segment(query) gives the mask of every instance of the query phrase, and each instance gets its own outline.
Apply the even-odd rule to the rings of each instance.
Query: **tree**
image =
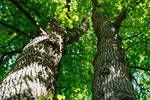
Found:
[[[51,29],[49,32],[45,32],[44,30],[40,28],[41,33],[37,36],[29,43],[24,47],[20,56],[14,66],[14,68],[5,79],[2,83],[0,89],[1,90],[0,95],[0,99],[37,99],[41,96],[45,96],[49,94],[53,94],[52,95],[49,99],[53,98],[55,94],[55,87],[56,77],[58,69],[59,66],[58,66],[61,59],[64,46],[75,39],[77,39],[86,29],[86,19],[82,26],[79,27],[81,28],[74,29],[67,31],[62,29],[58,26],[57,25],[55,21],[54,20],[50,22],[50,25]],[[24,14],[31,19],[33,23],[37,26],[34,20],[23,8],[17,1],[13,0],[11,0],[12,3],[16,5],[19,9],[21,9]],[[71,32],[71,34],[68,33]]]
[[[17,60],[14,66],[14,68],[5,79],[2,83],[0,88],[1,92],[0,91],[1,94],[0,99],[28,99],[37,99],[41,96],[45,96],[49,94],[53,95],[47,98],[50,99],[54,98],[55,92],[56,76],[58,72],[59,63],[61,59],[64,46],[75,39],[77,39],[86,29],[86,19],[83,23],[83,25],[76,29],[74,29],[67,31],[62,28],[62,29],[58,26],[54,20],[53,19],[50,23],[50,28],[51,28],[49,32],[45,32],[44,30],[40,28],[41,33],[37,36],[29,43],[24,47],[20,56]],[[17,1],[13,0],[11,2],[15,4],[18,8],[22,10],[25,15],[30,17],[34,23],[36,25],[35,21],[33,19],[20,5]],[[71,32],[71,34],[68,33]]]
[[[91,80],[93,72],[93,68],[91,66],[91,61],[94,56],[96,48],[96,39],[93,33],[95,32],[98,39],[96,54],[93,63],[94,69],[94,73],[92,89],[92,99],[108,99],[110,98],[115,100],[120,99],[135,99],[134,92],[130,82],[132,79],[134,87],[138,89],[136,93],[137,98],[148,98],[148,94],[149,88],[148,81],[144,81],[141,78],[139,82],[139,77],[147,77],[148,79],[149,69],[144,66],[149,66],[148,54],[149,48],[148,50],[149,44],[148,23],[144,23],[148,18],[148,1],[139,1],[135,2],[129,1],[111,1],[92,0],[93,4],[93,11],[92,8],[92,3],[87,0],[56,0],[48,1],[44,0],[36,1],[33,0],[29,1],[22,1],[10,0],[10,2],[4,0],[0,2],[1,4],[1,13],[0,27],[2,31],[0,45],[1,55],[1,79],[4,79],[1,86],[2,98],[19,98],[26,97],[20,94],[23,94],[28,98],[37,99],[39,96],[41,99],[52,98],[54,94],[60,100],[65,98],[70,99],[81,99],[90,97],[91,93],[89,88],[91,87]],[[92,28],[91,21],[89,21],[90,25],[89,30],[81,38],[81,36],[85,31],[87,27],[87,19],[91,17],[92,13],[92,19],[94,32]],[[11,93],[12,89],[17,87],[19,84],[24,91],[15,92]],[[144,48],[144,54],[140,53],[142,52],[136,44],[142,43],[141,41],[146,42],[140,48]],[[10,70],[11,65],[15,66],[13,67],[8,75],[3,75]],[[15,64],[13,64],[16,58],[21,51],[22,51]],[[31,83],[37,84],[37,88],[33,88]],[[36,72],[36,68],[38,69],[38,73],[27,73],[28,71],[32,72]],[[11,89],[8,93],[2,91]],[[19,70],[26,73],[19,74]],[[128,68],[130,69],[131,76],[130,78]],[[135,27],[140,28],[137,34],[134,33],[139,29]],[[136,22],[141,23],[136,27]],[[134,55],[140,55],[139,59]],[[143,12],[143,16],[138,15]],[[141,70],[145,70],[145,75]],[[16,87],[11,87],[14,83]],[[48,94],[46,98],[42,96]],[[128,62],[125,57],[127,54]],[[78,40],[78,42],[73,42],[74,40]],[[4,88],[10,85],[10,88]],[[137,17],[140,19],[133,20]],[[16,75],[19,77],[12,78]],[[125,50],[125,52],[123,51],[122,46]],[[20,79],[17,84],[17,79]],[[5,16],[12,16],[9,18]],[[23,83],[25,87],[21,86]],[[40,93],[40,87],[41,91],[45,91]],[[82,15],[88,15],[86,17]],[[126,67],[128,66],[134,66],[132,67]],[[61,57],[62,60],[60,64]],[[32,65],[37,65],[36,67]],[[136,75],[140,76],[136,77]],[[47,30],[49,31],[42,31]]]
[[[131,83],[130,84],[130,79],[127,65],[125,63],[125,56],[123,52],[123,50],[121,46],[121,42],[118,34],[120,26],[122,21],[126,16],[126,9],[124,9],[113,24],[106,18],[99,13],[98,12],[98,8],[99,6],[97,0],[92,0],[93,4],[93,13],[92,15],[93,27],[96,33],[98,40],[96,57],[95,57],[93,65],[95,69],[94,73],[93,82],[92,94],[93,93],[92,99],[95,100],[110,100],[108,99],[115,100],[135,100],[135,97],[134,90]]]
[[[76,39],[80,34],[79,32],[85,33],[84,32],[86,29],[86,23],[83,23],[84,26],[79,26],[83,28],[84,29],[78,28],[79,29],[74,29],[70,32],[77,32],[73,35],[67,35],[70,33],[63,31],[57,26],[56,26],[55,22],[51,22],[51,31],[49,32],[45,32],[45,31],[41,29],[42,32],[41,35],[36,37],[29,43],[24,47],[20,56],[17,60],[14,66],[14,68],[5,79],[1,85],[0,89],[1,91],[1,97],[0,99],[20,99],[18,100],[27,99],[37,99],[41,96],[45,96],[49,94],[53,94],[52,96],[47,99],[51,99],[54,97],[55,93],[56,76],[58,72],[58,66],[62,56],[63,49],[66,43],[73,41],[74,37]]]

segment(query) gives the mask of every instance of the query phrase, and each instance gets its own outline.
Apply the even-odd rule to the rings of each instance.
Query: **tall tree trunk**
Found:
[[[9,99],[18,100],[29,100],[27,99],[33,100],[38,99],[38,97],[43,95],[44,96],[48,94],[48,92],[51,92],[53,95],[55,91],[55,78],[57,71],[59,62],[62,56],[62,50],[64,46],[63,43],[63,37],[59,34],[56,32],[51,32],[48,34],[44,34],[41,36],[39,36],[34,39],[28,44],[25,46],[19,58],[18,58],[13,70],[9,74],[5,79],[1,85],[0,88],[0,100],[5,100]]]
[[[92,18],[93,26],[94,29],[98,39],[97,47],[97,51],[93,64],[95,70],[92,84],[92,99],[95,100],[135,100],[135,96],[133,88],[131,83],[130,80],[128,69],[128,67],[125,63],[125,61],[123,51],[121,48],[120,41],[117,28],[113,27],[111,23],[103,16],[98,13],[96,7],[98,7],[96,1],[97,0],[93,0],[93,4],[94,6]]]
[[[72,42],[79,38],[88,28],[88,20],[84,18],[82,23],[79,28],[74,29],[66,30],[60,27],[56,24],[56,21],[52,20],[50,26],[51,24],[51,31],[47,32],[40,30],[42,31],[41,35],[35,38],[23,48],[22,52],[20,56],[17,60],[14,66],[14,68],[3,81],[1,85],[0,86],[0,100],[37,100],[41,96],[46,96],[47,94],[51,94],[52,96],[48,98],[46,98],[50,100],[54,99],[55,91],[56,87],[55,83],[56,81],[56,77],[59,66],[58,66],[62,56],[62,52],[64,48],[65,44],[71,43]]]

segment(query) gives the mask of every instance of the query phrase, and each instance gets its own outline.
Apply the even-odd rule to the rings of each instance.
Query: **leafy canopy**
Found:
[[[0,80],[3,80],[5,76],[9,71],[14,63],[17,57],[20,53],[23,46],[29,42],[29,40],[36,36],[39,26],[46,29],[49,29],[49,23],[52,18],[54,18],[59,22],[60,26],[69,29],[78,27],[84,17],[91,17],[92,5],[90,0],[71,0],[69,4],[69,10],[66,6],[66,0],[17,0],[18,2],[25,10],[35,20],[37,25],[34,24],[32,20],[25,16],[23,12],[19,9],[11,2],[13,0],[1,0],[0,3]],[[100,7],[99,11],[105,16],[112,22],[114,22],[116,18],[124,7],[127,7],[127,17],[123,22],[120,29],[119,33],[122,39],[122,47],[125,49],[127,61],[130,67],[130,71],[133,77],[133,84],[136,90],[137,98],[141,98],[144,100],[148,100],[150,97],[150,81],[148,80],[150,77],[150,23],[150,17],[149,13],[150,9],[150,3],[146,0],[99,0]],[[80,100],[88,97],[90,100],[91,92],[91,83],[93,72],[92,61],[94,57],[96,49],[96,38],[93,31],[91,20],[90,23],[90,27],[88,31],[77,41],[67,46],[65,50],[65,55],[61,62],[61,68],[59,74],[59,78],[57,82],[58,87],[57,92],[57,97],[59,100],[66,99],[70,100],[75,99]]]

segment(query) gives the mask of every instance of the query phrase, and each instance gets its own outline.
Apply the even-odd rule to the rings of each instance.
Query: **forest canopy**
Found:
[[[12,69],[18,56],[19,56],[24,46],[31,40],[39,34],[39,28],[46,30],[51,30],[50,23],[53,19],[63,28],[69,30],[76,28],[82,24],[83,19],[88,19],[89,27],[87,31],[79,38],[75,41],[66,46],[63,52],[63,56],[60,63],[60,67],[57,78],[57,92],[56,90],[57,99],[62,100],[62,99],[71,100],[90,100],[92,93],[91,89],[92,87],[92,79],[94,71],[92,64],[97,48],[97,39],[93,29],[92,23],[91,19],[93,6],[91,0],[1,0],[0,3],[0,80],[1,82]],[[125,52],[126,58],[126,63],[129,67],[129,72],[131,73],[132,83],[136,92],[137,100],[148,100],[150,97],[150,34],[150,2],[147,0],[97,0],[100,6],[97,11],[107,18],[110,22],[114,23],[121,11],[125,8],[126,10],[126,16],[121,24],[119,32],[122,41],[121,45]]]

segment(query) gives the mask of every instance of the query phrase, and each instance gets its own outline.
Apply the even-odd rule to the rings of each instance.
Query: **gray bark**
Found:
[[[50,26],[52,31],[48,32],[41,30],[42,31],[41,35],[35,38],[23,48],[22,52],[20,56],[17,60],[12,70],[4,80],[0,86],[0,100],[38,100],[40,96],[45,96],[48,94],[53,96],[45,99],[51,100],[55,99],[56,84],[56,74],[57,76],[59,66],[58,66],[62,56],[62,52],[64,48],[64,46],[78,39],[88,28],[88,21],[87,19],[83,19],[82,23],[79,28],[76,28],[68,30],[67,31],[56,24],[55,20],[52,20]]]
[[[125,63],[124,55],[123,51],[121,47],[121,42],[118,35],[118,30],[114,27],[112,25],[107,19],[99,13],[97,12],[96,7],[97,5],[96,0],[93,0],[94,10],[93,8],[93,13],[92,17],[93,27],[98,39],[97,48],[97,52],[93,62],[94,70],[94,75],[92,85],[92,100],[135,100],[135,96],[132,84],[131,84],[128,70],[128,66]]]
[[[62,56],[62,52],[63,46],[64,48],[63,41],[64,41],[62,35],[52,31],[48,34],[45,32],[40,36],[39,36],[34,39],[28,44],[23,48],[22,53],[19,58],[18,58],[16,63],[14,66],[14,68],[9,74],[3,81],[0,87],[0,100],[37,100],[40,96],[44,96],[50,93],[53,94],[55,94],[55,78],[57,73],[58,65]],[[53,98],[48,98],[51,99]]]

